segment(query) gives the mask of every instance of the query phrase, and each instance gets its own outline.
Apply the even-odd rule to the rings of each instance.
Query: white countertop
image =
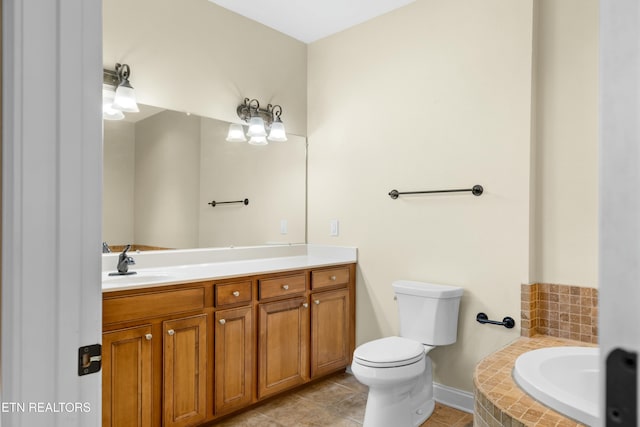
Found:
[[[207,250],[184,250],[141,253],[129,253],[136,261],[136,265],[129,266],[129,271],[136,271],[135,275],[119,276],[109,276],[109,273],[115,271],[118,254],[110,254],[104,257],[102,279],[102,292],[109,292],[157,286],[161,286],[210,280],[215,280],[259,274],[273,273],[335,265],[355,263],[357,259],[357,248],[313,245],[295,245],[287,247],[268,247],[234,248]],[[201,261],[198,263],[188,263],[189,260]]]

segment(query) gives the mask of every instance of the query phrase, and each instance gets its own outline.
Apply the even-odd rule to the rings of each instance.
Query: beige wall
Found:
[[[129,243],[134,243],[134,215],[135,127],[133,123],[122,121],[104,121],[103,166],[103,240],[110,245],[123,245]]]
[[[136,138],[135,143],[136,160],[135,169],[135,213],[134,236],[136,244],[170,248],[197,248],[198,239],[200,179],[200,117],[172,111],[164,111],[137,123],[135,129]]]
[[[537,51],[535,73],[537,104],[534,124],[536,136],[535,153],[533,158],[536,187],[531,196],[534,209],[533,260],[531,282],[554,283],[598,287],[598,145],[598,0],[539,0],[536,34]]]
[[[472,390],[472,369],[479,359],[517,337],[519,331],[476,324],[474,315],[482,310],[494,319],[509,315],[520,318],[520,284],[528,280],[529,234],[529,189],[532,44],[532,1],[493,0],[476,3],[457,1],[420,1],[309,46],[308,132],[309,144],[309,238],[310,242],[358,246],[359,254],[357,310],[357,343],[399,332],[391,282],[397,279],[413,279],[461,286],[466,288],[461,307],[458,343],[433,350],[436,381],[458,389]],[[393,188],[405,191],[469,187],[481,183],[486,190],[483,196],[461,195],[403,197],[392,201],[387,194]],[[340,237],[328,237],[329,219],[340,219]]]
[[[244,97],[257,98],[263,105],[270,102],[283,106],[283,119],[288,132],[301,135],[306,134],[306,78],[307,70],[306,45],[267,27],[256,23],[205,0],[104,0],[103,4],[104,36],[103,60],[105,68],[113,69],[116,62],[127,63],[131,66],[131,82],[141,103],[179,111],[184,111],[227,121],[239,121],[235,109]]]

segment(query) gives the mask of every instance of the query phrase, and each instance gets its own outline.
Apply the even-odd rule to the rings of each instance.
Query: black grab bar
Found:
[[[502,321],[489,320],[487,315],[481,312],[477,314],[476,319],[479,323],[484,324],[491,324],[496,325],[503,326],[509,329],[513,328],[515,325],[515,320],[510,317],[504,317]]]

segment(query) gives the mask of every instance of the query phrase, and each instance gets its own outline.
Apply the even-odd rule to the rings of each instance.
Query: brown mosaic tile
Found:
[[[591,346],[578,341],[571,341],[549,336],[538,336],[531,338],[521,338],[504,348],[482,360],[476,367],[474,374],[474,426],[481,427],[526,427],[551,426],[584,427],[539,403],[522,391],[515,383],[512,377],[512,371],[516,358],[523,353],[534,349],[555,346]]]
[[[540,334],[564,338],[569,338],[589,343],[597,343],[598,305],[598,290],[593,288],[553,284],[540,284],[521,285],[521,336],[526,337],[532,337]]]

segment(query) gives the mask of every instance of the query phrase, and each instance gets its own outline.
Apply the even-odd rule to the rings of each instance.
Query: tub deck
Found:
[[[514,381],[512,375],[513,368],[517,357],[528,351],[547,347],[574,346],[594,347],[597,345],[576,341],[547,336],[535,336],[531,338],[521,337],[508,346],[488,356],[477,365],[474,374],[474,392],[475,396],[474,421],[474,427],[494,427],[499,426],[520,427],[524,426],[547,427],[551,426],[560,427],[583,427],[584,425],[570,419],[538,402],[525,393]]]

